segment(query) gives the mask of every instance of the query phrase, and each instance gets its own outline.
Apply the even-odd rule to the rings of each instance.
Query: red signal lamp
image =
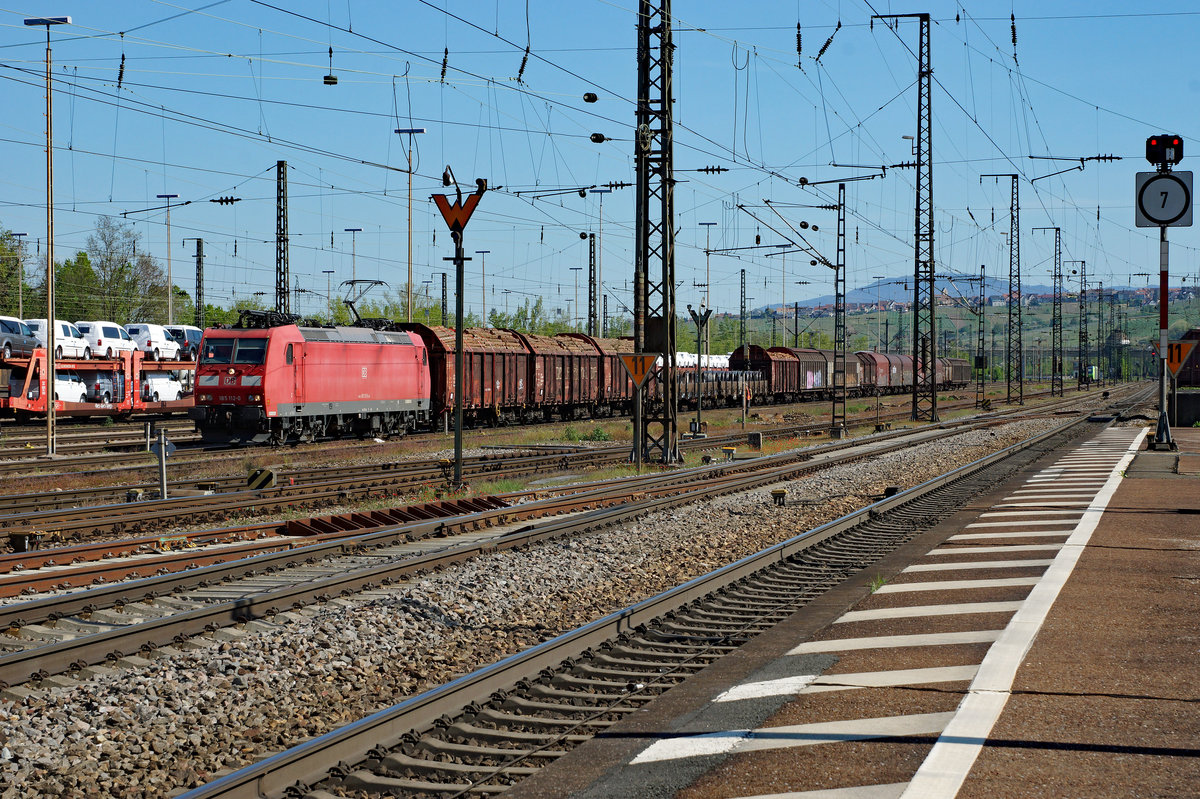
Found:
[[[1149,162],[1157,166],[1163,166],[1169,164],[1178,164],[1183,158],[1183,139],[1178,135],[1162,134],[1149,137],[1146,141],[1146,157]]]

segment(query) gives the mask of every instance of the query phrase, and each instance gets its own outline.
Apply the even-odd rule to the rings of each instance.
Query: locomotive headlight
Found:
[[[252,402],[256,402],[260,401],[261,397],[257,394],[253,394],[250,398]]]
[[[212,402],[212,395],[206,394],[200,394],[200,402]]]

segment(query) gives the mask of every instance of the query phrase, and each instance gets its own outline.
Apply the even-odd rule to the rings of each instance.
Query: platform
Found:
[[[1172,430],[1179,452],[1146,452],[1143,428],[1108,428],[1071,449],[1051,454],[836,590],[507,793],[513,799],[626,797],[700,799],[862,799],[951,797],[1192,796],[1200,793],[1200,639],[1196,619],[1200,585],[1200,428]]]

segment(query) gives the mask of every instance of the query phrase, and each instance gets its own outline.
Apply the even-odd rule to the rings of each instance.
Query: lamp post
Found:
[[[16,241],[16,253],[15,253],[18,296],[18,318],[24,319],[23,306],[23,280],[24,276],[23,257],[23,238],[28,234],[23,232],[19,233],[15,232],[10,234]]]
[[[696,413],[695,428],[692,432],[695,437],[700,437],[702,432],[701,415],[702,402],[701,377],[701,342],[704,336],[704,329],[712,313],[712,309],[706,309],[704,304],[701,304],[699,311],[693,310],[692,306],[688,303],[687,308],[691,317],[697,326],[697,359],[695,371],[695,389]]]
[[[574,307],[577,313],[579,308],[578,296],[579,294],[579,273],[582,269],[582,267],[570,267],[570,269],[574,274],[574,300],[575,304]],[[573,328],[575,325],[575,321],[573,317],[570,321]]]
[[[332,324],[333,320],[333,309],[331,299],[331,276],[335,270],[327,269],[321,272],[327,275],[327,291],[326,295],[327,307],[327,311],[330,315],[331,319],[330,320]]]
[[[53,183],[53,129],[51,67],[52,55],[50,44],[50,26],[61,24],[71,24],[72,18],[68,16],[54,17],[39,17],[23,19],[26,26],[46,26],[46,187],[47,249],[46,303],[47,309],[47,369],[44,378],[47,383],[47,390],[41,394],[45,400],[47,420],[46,429],[46,453],[48,457],[56,454],[54,393],[55,359],[54,246]]]
[[[413,173],[412,160],[412,135],[422,134],[426,132],[425,128],[401,128],[395,129],[395,133],[408,136],[407,162],[408,168],[407,172],[408,176],[408,263],[407,298],[407,321],[411,323],[413,307],[412,289],[413,277],[412,270],[413,266],[412,247],[412,177]]]
[[[481,326],[486,327],[487,323],[486,290],[485,279],[486,281],[486,254],[490,253],[490,250],[478,250],[474,252],[481,256]]]
[[[356,232],[362,232],[362,228],[356,228],[345,228],[343,232],[350,232],[352,235],[352,280],[356,280]]]
[[[704,301],[703,305],[712,308],[711,297],[711,279],[710,260],[711,256],[710,239],[711,227],[717,224],[716,222],[699,222],[700,225],[705,227],[706,233],[706,245],[705,249],[706,261],[706,271]],[[707,329],[706,327],[705,354],[711,354],[711,347]]]
[[[156,198],[166,200],[166,227],[167,261],[167,325],[173,324],[173,293],[172,260],[170,225],[170,218],[171,200],[178,198],[178,194],[157,194]]]
[[[879,315],[880,295],[880,284],[878,281],[883,280],[885,276],[872,276],[872,280],[876,281],[876,304],[875,308],[876,322],[876,338],[877,342],[876,347],[876,352],[886,352],[887,348],[882,341]]]

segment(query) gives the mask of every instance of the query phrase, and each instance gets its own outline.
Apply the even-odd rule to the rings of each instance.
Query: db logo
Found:
[[[237,380],[236,376],[225,376],[223,379],[223,383],[226,385],[236,385]]]
[[[367,379],[367,366],[366,368],[365,366],[361,368],[361,375],[362,379]]]

